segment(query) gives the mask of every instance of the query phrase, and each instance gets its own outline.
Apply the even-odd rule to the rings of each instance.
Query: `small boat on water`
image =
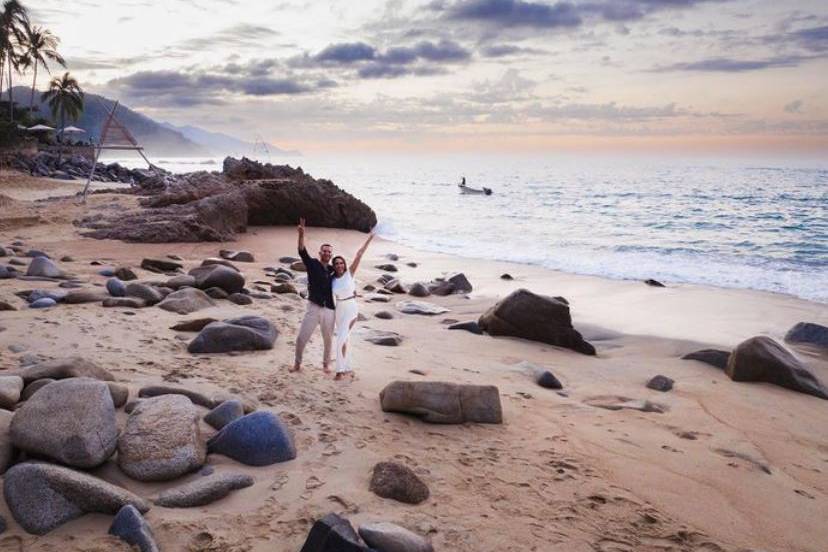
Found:
[[[473,188],[466,185],[465,177],[463,177],[461,182],[458,186],[462,194],[483,195],[492,195],[492,189],[484,187],[480,188]]]

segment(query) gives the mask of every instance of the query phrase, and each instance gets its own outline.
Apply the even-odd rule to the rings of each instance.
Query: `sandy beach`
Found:
[[[105,309],[96,303],[31,310],[14,292],[58,284],[0,279],[0,297],[19,310],[0,313],[0,371],[17,368],[24,354],[47,358],[78,355],[94,360],[130,388],[131,398],[146,384],[175,384],[209,395],[236,393],[279,415],[292,429],[299,454],[295,460],[266,467],[248,467],[216,454],[207,458],[216,471],[250,474],[256,483],[206,507],[182,509],[152,508],[146,516],[163,550],[256,552],[299,550],[314,520],[332,511],[354,522],[389,520],[428,537],[438,551],[798,551],[819,552],[828,540],[828,402],[768,384],[732,382],[721,370],[680,356],[702,348],[730,349],[747,338],[763,334],[780,342],[794,324],[805,321],[828,325],[827,305],[773,293],[678,284],[656,289],[641,283],[567,274],[528,265],[484,261],[419,251],[378,239],[369,249],[357,278],[361,287],[376,280],[389,253],[398,255],[399,278],[406,284],[463,271],[475,288],[471,294],[427,298],[450,312],[432,317],[399,313],[394,305],[410,296],[393,296],[390,303],[359,302],[365,320],[358,323],[352,341],[356,381],[335,382],[321,372],[321,339],[317,333],[307,350],[304,371],[289,374],[297,330],[304,312],[304,299],[288,293],[241,306],[226,302],[186,317],[158,309]],[[268,280],[263,269],[296,252],[296,230],[289,227],[251,227],[233,243],[130,244],[82,237],[71,221],[84,214],[135,206],[132,195],[94,194],[85,207],[68,198],[33,202],[78,186],[3,172],[0,201],[0,246],[18,240],[55,258],[73,257],[59,266],[95,287],[107,281],[90,262],[132,267],[142,281],[159,277],[139,268],[142,259],[179,255],[187,271],[224,248],[251,251],[257,262],[238,264],[249,286]],[[598,349],[595,357],[524,340],[447,330],[446,320],[474,320],[503,297],[520,288],[568,299],[575,327]],[[503,407],[504,424],[433,425],[380,410],[379,393],[392,380],[426,380],[498,386]],[[180,320],[210,316],[219,319],[253,313],[271,319],[280,333],[273,350],[240,354],[190,355],[185,348],[194,335],[168,329]],[[0,512],[10,526],[0,537],[0,550],[62,551],[128,550],[122,542],[106,535],[111,516],[87,515],[38,538],[23,532],[3,502]],[[429,486],[432,497],[418,506],[407,505],[378,497],[367,488],[374,464],[393,459],[411,467]],[[343,230],[308,228],[309,251],[328,241],[337,253],[351,258],[365,234]],[[173,485],[130,480],[112,460],[92,473],[148,498]],[[663,413],[598,408],[609,396],[648,400],[665,407]],[[788,346],[819,378],[828,382],[828,356],[813,350]],[[376,346],[363,339],[371,329],[397,331],[404,339],[399,347]],[[540,388],[532,378],[535,368],[549,369],[564,383],[562,393]],[[656,373],[675,379],[675,389],[664,394],[644,387]],[[376,319],[380,310],[392,311],[393,320]],[[121,428],[127,415],[118,411]],[[202,423],[206,436],[215,430]]]

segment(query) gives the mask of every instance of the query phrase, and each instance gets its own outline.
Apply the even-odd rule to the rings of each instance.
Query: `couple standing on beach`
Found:
[[[373,232],[356,253],[350,267],[342,256],[333,257],[333,247],[329,244],[322,244],[316,260],[309,255],[305,246],[305,218],[300,218],[298,228],[298,252],[307,270],[308,284],[308,302],[307,309],[296,340],[295,361],[292,371],[300,371],[304,349],[317,326],[321,327],[324,345],[323,362],[323,372],[330,373],[331,344],[335,332],[336,338],[336,380],[341,380],[347,375],[353,378],[353,371],[350,365],[349,336],[358,316],[356,287],[354,276],[364,253],[374,236]]]

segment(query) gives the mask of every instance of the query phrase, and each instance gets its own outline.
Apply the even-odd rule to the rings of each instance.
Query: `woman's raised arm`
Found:
[[[372,241],[375,235],[373,231],[369,236],[365,242],[359,249],[356,253],[353,260],[350,265],[349,270],[352,276],[356,273],[363,255],[371,241]]]

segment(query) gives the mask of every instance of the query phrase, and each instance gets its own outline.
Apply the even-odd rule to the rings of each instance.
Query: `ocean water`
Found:
[[[773,291],[828,303],[828,161],[807,163],[725,160],[714,161],[580,156],[525,157],[519,156],[412,156],[407,157],[309,156],[268,161],[301,166],[313,176],[327,178],[372,206],[379,216],[379,235],[416,248],[477,258],[526,263],[563,271],[622,279],[646,279]],[[172,171],[221,170],[221,158],[209,159],[158,159],[153,161]],[[456,185],[462,175],[470,186],[493,188],[492,196],[460,195]]]

